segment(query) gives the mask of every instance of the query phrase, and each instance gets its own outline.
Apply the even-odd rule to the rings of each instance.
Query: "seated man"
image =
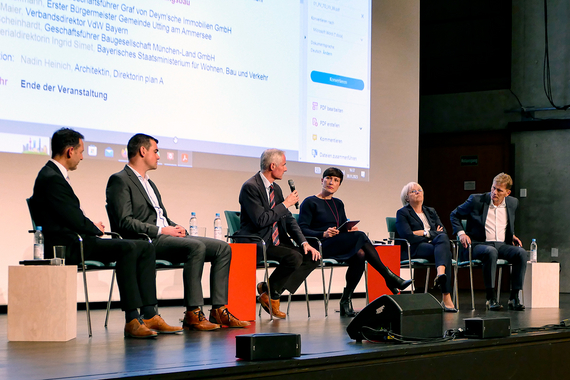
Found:
[[[81,262],[80,249],[76,234],[82,235],[85,258],[104,262],[116,262],[116,273],[122,308],[125,312],[126,322],[124,333],[126,337],[142,338],[153,337],[160,333],[174,333],[183,329],[167,325],[157,312],[156,284],[155,277],[155,257],[153,245],[141,240],[115,240],[98,238],[105,232],[102,222],[94,223],[85,216],[80,208],[80,203],[69,183],[68,172],[76,169],[83,156],[84,146],[83,135],[70,129],[62,128],[54,133],[51,141],[52,157],[40,171],[35,182],[30,206],[35,223],[43,228],[45,239],[46,257],[50,257],[54,245],[66,245],[66,263],[76,265]]]
[[[319,252],[310,246],[303,235],[295,219],[287,209],[299,201],[298,191],[294,191],[288,197],[284,199],[281,189],[274,181],[282,179],[283,174],[287,171],[285,152],[275,149],[267,149],[261,156],[260,171],[244,183],[240,192],[239,201],[241,206],[240,229],[235,235],[256,235],[263,239],[267,245],[267,258],[279,261],[280,265],[275,269],[269,278],[269,287],[271,294],[267,295],[267,285],[263,283],[258,284],[257,289],[260,295],[259,299],[264,310],[268,312],[271,306],[273,316],[284,319],[287,315],[279,310],[280,296],[285,289],[293,293],[318,264],[320,256]],[[239,238],[239,242],[253,242],[253,240],[246,238]],[[258,262],[263,260],[261,249],[258,249]],[[298,246],[294,246],[289,235],[294,239]]]
[[[106,195],[112,228],[125,237],[133,237],[142,232],[152,238],[157,258],[176,263],[184,262],[183,278],[184,284],[184,303],[186,310],[183,325],[184,329],[207,330],[215,330],[222,326],[233,327],[248,327],[249,322],[241,321],[231,314],[225,305],[228,301],[228,284],[231,256],[231,247],[225,242],[210,238],[189,236],[184,228],[169,219],[157,187],[149,178],[147,172],[157,168],[159,157],[157,144],[158,140],[148,135],[136,134],[129,141],[127,146],[129,162],[122,171],[112,175],[107,184]],[[211,261],[210,282],[212,305],[208,322],[201,309],[204,302],[201,283],[204,261]]]
[[[510,196],[512,184],[512,179],[508,174],[500,173],[493,180],[493,184],[489,193],[471,195],[466,202],[456,208],[451,214],[451,221],[454,233],[458,235],[463,247],[467,248],[472,243],[472,257],[482,261],[484,280],[486,291],[486,307],[490,310],[502,310],[502,305],[498,304],[495,295],[495,282],[497,258],[505,259],[512,264],[511,291],[508,303],[509,309],[521,311],[525,309],[519,299],[519,292],[523,285],[527,262],[527,253],[522,247],[522,243],[514,234],[515,211],[518,205],[518,200]],[[467,220],[465,232],[461,220]]]

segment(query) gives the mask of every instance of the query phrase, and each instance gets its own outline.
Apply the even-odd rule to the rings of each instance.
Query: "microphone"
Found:
[[[294,192],[296,190],[295,187],[294,181],[293,179],[289,179],[288,182],[291,192]],[[295,205],[296,209],[299,209],[299,202],[296,202]]]

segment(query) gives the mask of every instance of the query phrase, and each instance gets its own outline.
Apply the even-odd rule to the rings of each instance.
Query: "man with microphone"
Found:
[[[274,181],[282,179],[283,175],[287,170],[285,153],[277,149],[267,149],[261,154],[260,171],[244,183],[240,191],[239,200],[241,206],[240,229],[235,235],[257,235],[265,241],[267,249],[267,258],[278,261],[280,265],[274,270],[268,280],[269,284],[270,294],[266,283],[259,283],[257,287],[260,302],[265,311],[269,313],[278,318],[285,318],[286,314],[279,310],[280,296],[284,290],[294,293],[319,262],[320,253],[308,244],[295,219],[288,208],[296,204],[298,208],[299,196],[292,181],[288,182],[292,191],[285,199],[280,187]],[[258,242],[258,261],[263,260],[261,245]],[[240,242],[256,242],[246,237],[236,239]],[[293,245],[291,238],[295,241],[297,247]]]

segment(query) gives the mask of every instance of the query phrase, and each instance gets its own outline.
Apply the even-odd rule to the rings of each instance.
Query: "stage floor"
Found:
[[[7,315],[0,315],[0,379],[58,379],[62,378],[101,379],[129,377],[154,378],[164,375],[172,377],[201,377],[215,369],[235,369],[246,366],[259,366],[261,362],[249,362],[235,359],[235,335],[261,333],[292,333],[301,334],[302,356],[292,362],[318,358],[326,359],[332,363],[338,358],[353,355],[383,352],[390,355],[399,350],[406,356],[415,345],[388,343],[374,344],[366,342],[357,343],[349,338],[345,330],[351,318],[342,318],[333,310],[338,307],[338,300],[331,300],[328,318],[324,317],[323,300],[313,300],[311,304],[311,318],[307,318],[306,302],[302,301],[293,301],[289,319],[270,322],[266,312],[247,329],[225,329],[209,332],[186,332],[180,335],[162,335],[155,339],[145,340],[123,339],[124,314],[118,309],[112,310],[109,327],[104,329],[105,310],[92,310],[93,338],[88,338],[84,311],[78,311],[77,338],[66,343],[7,342]],[[458,314],[444,313],[444,330],[464,327],[463,318],[480,317],[510,317],[512,329],[558,324],[561,320],[570,318],[570,294],[560,294],[560,309],[528,309],[522,312],[509,311],[489,312],[484,310],[483,294],[477,294],[476,311],[470,311],[470,295],[465,291],[460,298],[462,309]],[[183,315],[183,307],[161,307],[160,313],[168,323],[175,324]],[[459,344],[461,340],[428,345],[432,348],[449,349],[449,345]],[[366,304],[364,298],[354,299],[354,308],[363,308]],[[282,310],[287,308],[284,302]]]

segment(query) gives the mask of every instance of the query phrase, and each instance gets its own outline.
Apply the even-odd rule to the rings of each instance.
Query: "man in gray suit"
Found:
[[[231,257],[231,248],[226,242],[204,237],[189,236],[185,228],[169,219],[158,189],[148,176],[147,171],[157,169],[159,157],[158,140],[148,135],[136,134],[129,141],[127,146],[129,162],[122,171],[112,175],[108,182],[106,191],[107,205],[112,229],[125,237],[136,238],[139,233],[144,233],[152,239],[157,259],[162,259],[177,263],[183,262],[184,300],[186,311],[183,323],[184,329],[213,330],[224,326],[231,327],[246,327],[250,322],[241,321],[231,314],[226,306],[228,299],[228,281]],[[211,262],[210,284],[212,304],[209,321],[205,317],[201,309],[203,298],[201,283],[204,261]]]
[[[491,191],[487,193],[471,195],[466,202],[459,206],[450,215],[454,233],[458,236],[463,247],[467,248],[469,244],[472,244],[473,259],[481,260],[483,264],[483,272],[486,291],[486,307],[490,310],[502,310],[502,305],[498,304],[494,294],[497,258],[505,259],[512,264],[512,274],[511,278],[512,288],[508,303],[509,309],[521,311],[526,307],[519,301],[519,292],[522,288],[526,271],[527,259],[527,253],[522,247],[522,242],[514,235],[515,212],[518,205],[518,200],[510,196],[512,184],[512,179],[508,174],[500,173],[493,180]],[[461,220],[467,220],[465,232]]]

